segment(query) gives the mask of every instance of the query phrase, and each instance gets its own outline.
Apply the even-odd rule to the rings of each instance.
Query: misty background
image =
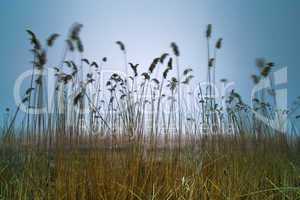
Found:
[[[117,0],[61,1],[57,0],[45,1],[31,0],[23,1],[12,0],[8,1],[2,1],[0,6],[1,16],[0,20],[1,26],[0,64],[1,68],[0,77],[1,82],[0,87],[0,112],[3,113],[6,107],[16,108],[13,96],[13,89],[15,81],[22,72],[31,69],[32,54],[28,51],[31,47],[26,30],[31,28],[43,42],[52,33],[58,33],[62,35],[50,51],[47,67],[55,67],[59,62],[63,52],[64,40],[67,36],[69,27],[76,21],[84,25],[81,35],[85,48],[84,57],[99,61],[105,56],[109,59],[106,70],[123,70],[123,57],[115,43],[118,39],[123,41],[127,48],[128,60],[140,64],[145,70],[149,66],[153,58],[170,51],[170,43],[174,41],[178,44],[181,54],[180,60],[181,68],[193,68],[196,82],[205,81],[207,60],[205,30],[207,24],[213,24],[213,37],[215,42],[219,37],[223,37],[223,46],[217,58],[216,79],[226,78],[230,81],[234,81],[236,90],[242,95],[245,100],[249,101],[253,84],[250,78],[251,74],[258,73],[255,63],[255,58],[262,57],[275,63],[277,67],[288,67],[288,84],[279,86],[283,88],[288,87],[288,99],[289,105],[300,94],[298,77],[300,72],[299,60],[300,30],[299,22],[300,14],[300,2],[292,0],[286,1],[273,0],[265,1],[243,1],[233,0],[229,1],[205,0],[172,0],[165,1],[151,0]]]

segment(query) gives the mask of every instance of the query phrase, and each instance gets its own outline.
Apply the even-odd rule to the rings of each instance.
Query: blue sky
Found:
[[[206,46],[204,32],[207,24],[213,24],[213,35],[216,39],[220,37],[224,38],[224,45],[218,56],[217,79],[226,78],[235,82],[236,88],[244,97],[249,99],[252,86],[250,75],[256,72],[255,63],[255,58],[264,57],[280,66],[288,66],[288,93],[290,102],[300,94],[298,87],[298,78],[300,71],[299,54],[300,38],[300,27],[299,23],[300,15],[300,1],[294,0],[281,1],[277,0],[227,1],[223,0],[167,0],[163,1],[153,0],[89,0],[85,1],[73,0],[66,1],[56,0],[47,1],[29,0],[24,1],[10,0],[5,0],[0,3],[1,19],[0,17],[1,29],[0,61],[1,71],[0,75],[1,85],[0,107],[1,112],[7,107],[15,107],[13,99],[13,88],[16,78],[24,71],[30,69],[31,55],[28,50],[30,46],[25,29],[30,28],[41,38],[46,38],[51,33],[56,32],[62,35],[56,46],[50,53],[49,67],[57,64],[62,53],[63,37],[67,35],[68,28],[75,22],[79,22],[83,24],[82,38],[86,48],[85,57],[99,61],[103,56],[107,56],[112,70],[121,70],[117,67],[123,64],[121,55],[114,42],[120,39],[127,45],[129,60],[148,66],[152,59],[169,49],[170,42],[174,41],[180,46],[182,67],[192,67],[196,76],[200,81],[204,80],[206,73]]]

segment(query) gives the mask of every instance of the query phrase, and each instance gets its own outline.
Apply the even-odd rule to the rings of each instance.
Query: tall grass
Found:
[[[103,72],[109,59],[104,57],[98,62],[85,58],[83,45],[80,35],[82,24],[73,24],[66,40],[62,58],[54,68],[56,80],[51,102],[47,102],[44,74],[47,66],[47,54],[59,37],[58,33],[50,35],[44,45],[31,30],[27,30],[32,45],[33,61],[33,70],[30,84],[21,103],[26,104],[28,111],[34,108],[34,113],[21,115],[19,105],[14,113],[6,112],[6,119],[8,126],[3,126],[1,140],[0,185],[0,199],[7,199],[295,199],[300,198],[299,137],[295,132],[288,133],[272,128],[271,123],[263,123],[256,118],[252,111],[254,110],[271,120],[289,111],[277,110],[273,93],[263,91],[256,95],[254,107],[245,104],[241,96],[233,89],[220,98],[215,96],[217,51],[222,47],[222,39],[217,40],[211,54],[212,26],[208,25],[206,32],[208,57],[207,74],[208,87],[195,83],[197,90],[195,96],[188,91],[194,78],[192,68],[182,69],[179,63],[179,48],[176,43],[171,43],[171,53],[165,53],[153,59],[148,69],[144,72],[139,68],[139,64],[128,63],[125,44],[120,41],[116,42],[124,56],[125,76],[114,72],[103,85]],[[275,64],[261,59],[257,63],[259,74],[252,76],[255,84],[271,76]],[[43,112],[36,112],[46,105],[52,105]],[[160,77],[155,76],[156,69],[163,72]],[[222,79],[221,84],[226,87],[227,79]],[[22,121],[21,126],[17,126],[16,120]],[[297,106],[288,112],[298,110]],[[172,76],[174,70],[177,77]]]

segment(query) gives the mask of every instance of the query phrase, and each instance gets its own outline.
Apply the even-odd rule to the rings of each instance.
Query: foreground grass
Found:
[[[266,138],[258,140],[253,138],[221,136],[207,137],[196,140],[192,144],[187,144],[180,152],[174,147],[170,148],[160,147],[152,148],[146,147],[140,142],[133,142],[125,147],[121,147],[116,145],[112,148],[57,148],[47,151],[25,147],[17,149],[12,144],[2,148],[2,156],[0,168],[0,199],[7,199],[261,199],[300,199],[300,174],[298,149],[289,147],[280,140],[273,138]]]

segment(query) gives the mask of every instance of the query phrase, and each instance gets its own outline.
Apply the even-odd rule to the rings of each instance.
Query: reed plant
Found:
[[[216,73],[217,52],[221,49],[223,39],[218,39],[211,51],[212,26],[208,25],[206,30],[207,48],[207,77],[208,87],[203,88],[199,80],[194,77],[192,68],[183,69],[179,59],[179,48],[175,42],[171,43],[171,52],[165,53],[153,59],[147,70],[143,71],[140,65],[128,60],[126,48],[122,41],[116,42],[124,56],[124,64],[125,76],[119,73],[112,73],[104,85],[102,74],[109,60],[105,56],[99,61],[92,61],[86,57],[80,33],[83,26],[77,23],[70,28],[61,59],[55,67],[51,66],[55,72],[55,88],[49,103],[44,77],[45,71],[48,67],[47,54],[60,36],[52,33],[46,40],[46,44],[42,44],[34,32],[27,29],[32,46],[33,58],[31,82],[16,110],[7,109],[5,115],[5,125],[1,128],[0,165],[0,199],[231,199],[300,199],[300,158],[300,140],[294,124],[290,124],[292,130],[286,132],[273,128],[271,121],[288,113],[296,113],[300,103],[299,98],[290,110],[277,110],[273,86],[269,92],[263,91],[255,95],[253,107],[246,104],[240,94],[235,90],[228,91],[220,98],[215,97]],[[257,63],[259,74],[251,75],[255,85],[270,77],[275,64],[258,58]],[[270,120],[263,123],[257,119],[253,110]],[[26,105],[27,111],[34,110],[23,114],[20,110],[20,104]],[[195,93],[189,92],[194,84],[198,87]],[[221,84],[225,87],[228,79],[222,79]],[[159,77],[155,76],[158,70],[163,72]],[[41,110],[47,105],[47,110]]]

